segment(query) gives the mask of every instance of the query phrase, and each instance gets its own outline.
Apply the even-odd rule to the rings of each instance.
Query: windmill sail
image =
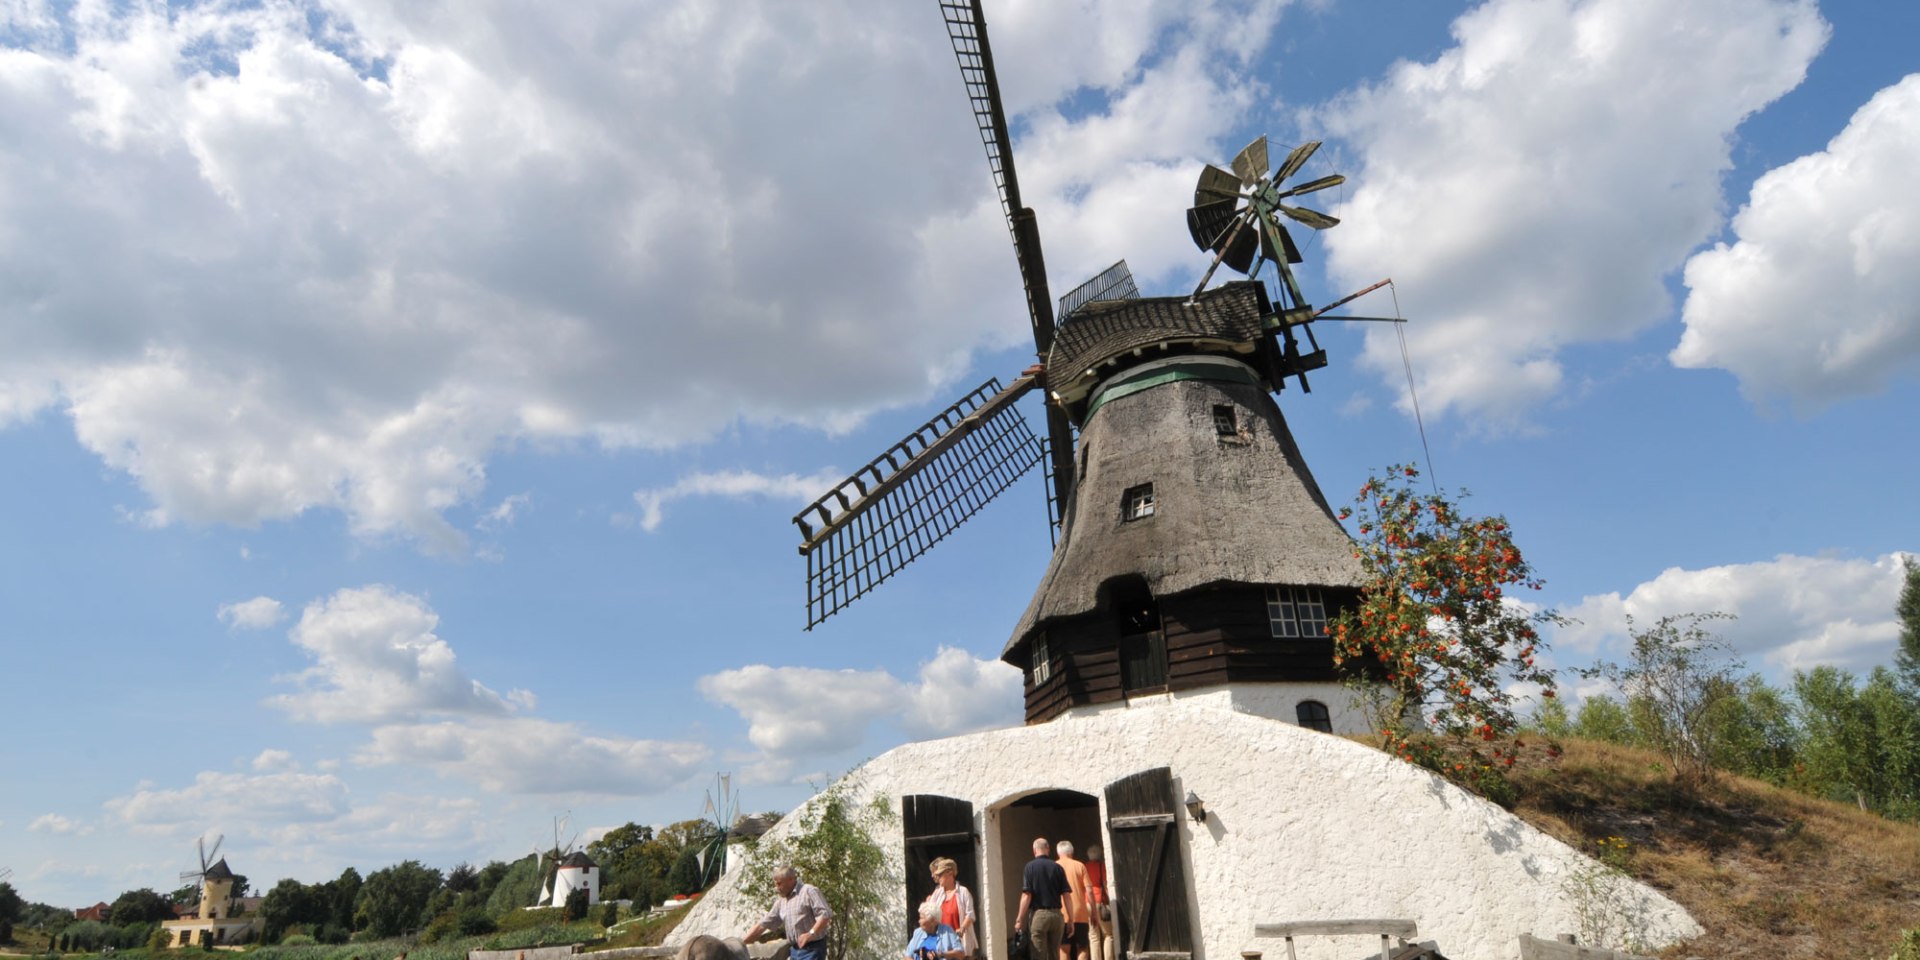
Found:
[[[804,539],[799,549],[808,561],[808,630],[820,623],[915,560],[1032,468],[1041,456],[1040,442],[1012,403],[1036,385],[1032,375],[1024,375],[1005,388],[992,378],[840,483],[793,518]]]
[[[941,0],[940,6],[1015,247],[1030,316],[1037,358],[1044,362],[1051,351],[1055,325],[1035,214],[1022,205],[1018,180],[1010,148],[1011,139],[999,90],[981,0]],[[1051,454],[1052,516],[1060,516],[1074,484],[1073,437],[1070,421],[1057,405],[1047,405],[1047,450]]]
[[[1059,322],[1063,323],[1082,306],[1092,301],[1136,299],[1140,296],[1137,286],[1125,260],[1123,258],[1060,298],[1059,307],[1056,315]]]

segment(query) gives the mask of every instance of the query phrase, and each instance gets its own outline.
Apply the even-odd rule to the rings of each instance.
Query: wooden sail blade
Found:
[[[1334,174],[1303,183],[1280,193],[1279,197],[1284,198],[1306,194],[1344,184],[1346,179],[1344,175]]]
[[[981,0],[940,0],[940,9],[946,25],[1010,231],[1028,305],[1036,355],[1042,361],[1049,354],[1055,333],[1055,323],[1036,217],[1031,209],[1023,207],[1011,149],[1011,138],[1001,98]],[[1075,477],[1070,434],[1064,446],[1056,435],[1052,467],[1053,499],[1060,504],[1069,501]]]
[[[1267,171],[1268,155],[1268,140],[1263,134],[1251,142],[1238,153],[1232,162],[1233,171],[1242,184],[1251,186],[1264,177]]]
[[[1338,225],[1339,219],[1323,213],[1308,208],[1291,206],[1282,204],[1278,208],[1281,213],[1294,220],[1316,230],[1326,229]]]
[[[1297,172],[1316,151],[1322,145],[1322,141],[1309,141],[1292,150],[1282,164],[1273,174],[1273,182],[1277,184]]]
[[[841,483],[793,518],[803,537],[799,550],[808,561],[808,629],[824,621],[925,553],[1033,467],[1041,456],[1040,442],[1013,403],[1037,384],[1029,373],[1003,389],[997,379],[990,379]]]
[[[1238,201],[1241,195],[1241,185],[1238,178],[1231,172],[1210,164],[1203,167],[1195,190],[1195,206],[1221,200]]]

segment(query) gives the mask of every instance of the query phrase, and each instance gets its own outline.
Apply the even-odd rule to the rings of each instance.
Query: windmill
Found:
[[[560,838],[569,825],[571,816],[569,812],[553,819],[552,844],[544,853],[535,845],[536,869],[540,878],[540,889],[535,905],[558,906],[563,898],[555,887],[557,872],[570,855],[576,852],[575,847],[579,836],[576,832],[563,845]]]
[[[199,904],[197,915],[202,919],[218,919],[226,912],[229,896],[235,877],[223,858],[219,858],[219,849],[224,839],[223,835],[217,837],[210,848],[206,847],[203,835],[195,840],[198,869],[181,872],[178,879],[183,883],[197,885],[199,889]]]
[[[206,847],[204,835],[196,839],[196,850],[199,869],[180,872],[179,879],[183,884],[190,883],[204,887],[210,872],[217,863],[224,863],[217,859],[220,847],[225,835],[217,836],[210,850]]]
[[[731,788],[731,774],[717,774],[714,788],[707,791],[701,817],[715,824],[715,831],[695,842],[699,844],[697,856],[700,869],[700,884],[702,889],[712,886],[725,872],[729,845],[738,815],[739,794],[737,790]]]
[[[1328,312],[1308,304],[1290,267],[1303,259],[1283,220],[1320,230],[1339,222],[1295,199],[1345,182],[1335,174],[1288,186],[1319,148],[1318,141],[1295,147],[1269,172],[1267,138],[1254,139],[1229,165],[1203,167],[1186,225],[1198,247],[1213,256],[1198,287],[1185,297],[1141,297],[1123,260],[1065,295],[1053,311],[1035,214],[1023,205],[980,0],[939,0],[1019,264],[1038,361],[1006,385],[991,378],[795,515],[807,561],[809,630],[918,558],[1039,462],[1045,464],[1055,545],[1050,565],[1000,658],[1026,671],[1027,720],[1037,723],[1073,708],[1151,693],[1248,682],[1320,685],[1314,697],[1343,697],[1324,622],[1356,598],[1365,573],[1304,461],[1273,395],[1328,362],[1309,325]],[[1036,388],[1045,396],[1046,439],[1037,438],[1013,404]],[[1299,723],[1327,729],[1327,705],[1301,699]],[[1207,287],[1222,262],[1248,278]],[[1258,274],[1269,263],[1278,277],[1277,297]]]

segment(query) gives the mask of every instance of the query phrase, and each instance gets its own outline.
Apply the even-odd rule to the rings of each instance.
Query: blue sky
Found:
[[[994,661],[1047,559],[1041,490],[1031,477],[884,589],[807,634],[792,512],[974,384],[1031,362],[1016,269],[934,3],[572,3],[559,12],[495,3],[11,3],[0,11],[0,644],[11,722],[0,746],[0,861],[28,899],[81,906],[142,885],[168,890],[203,832],[260,886],[416,858],[438,867],[524,854],[567,812],[582,831],[695,817],[715,772],[734,771],[745,809],[787,809],[832,775],[905,740],[1019,722],[1019,675]],[[1200,163],[1225,161],[1253,135],[1328,141],[1308,173],[1350,176],[1324,203],[1346,222],[1310,242],[1303,282],[1317,303],[1393,276],[1438,479],[1511,519],[1552,605],[1582,621],[1555,638],[1562,665],[1617,653],[1626,616],[1726,609],[1726,637],[1769,678],[1826,662],[1861,671],[1891,659],[1900,553],[1920,549],[1912,493],[1920,396],[1920,93],[1913,5],[1745,0],[1432,3],[1098,0],[1070,4],[987,3],[1027,201],[1036,209],[1056,291],[1125,256],[1149,294],[1188,289],[1204,268],[1181,219]],[[1422,456],[1395,341],[1385,327],[1319,325],[1333,366],[1280,400],[1323,488],[1343,500],[1373,468]]]

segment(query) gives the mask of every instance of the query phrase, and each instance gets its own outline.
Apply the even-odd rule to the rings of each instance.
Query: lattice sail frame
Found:
[[[987,381],[836,486],[793,518],[804,540],[798,549],[808,562],[808,631],[868,592],[926,552],[1030,470],[1044,455],[1040,441],[1013,403],[1037,384],[1026,374],[1004,389],[996,377]]]

